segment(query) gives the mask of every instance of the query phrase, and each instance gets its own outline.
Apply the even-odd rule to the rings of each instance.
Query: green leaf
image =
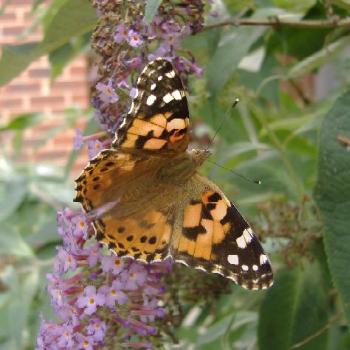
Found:
[[[71,43],[65,43],[64,45],[53,51],[49,53],[49,59],[51,67],[51,78],[54,79],[61,74],[62,71],[67,64],[75,57],[78,52]]]
[[[7,181],[0,180],[0,220],[4,219],[13,213],[18,207],[24,199],[27,192],[27,186],[26,182],[19,178],[15,179],[10,180],[5,180]]]
[[[240,61],[248,52],[252,45],[264,31],[264,28],[252,27],[241,27],[231,29],[225,32],[220,41],[217,50],[209,63],[207,71],[208,87],[212,94],[216,94],[226,83],[237,68]]]
[[[288,71],[287,76],[289,79],[293,79],[301,77],[310,72],[318,68],[331,60],[336,55],[349,45],[350,41],[350,36],[346,36],[326,46],[312,55],[307,57],[303,60],[295,65]]]
[[[28,257],[33,256],[33,252],[27,243],[23,239],[16,229],[3,223],[2,222],[0,230],[0,255],[12,255],[17,256]]]
[[[144,20],[146,24],[150,24],[152,21],[162,1],[163,0],[147,0],[146,3],[145,9],[145,13]]]
[[[85,0],[76,0],[74,1],[66,0],[64,4],[60,7],[45,30],[45,35],[42,42],[29,43],[20,45],[4,45],[0,64],[0,86],[7,83],[25,69],[32,61],[45,54],[49,53],[65,44],[73,37],[79,36],[91,30],[96,22],[96,13],[89,1]]]
[[[316,30],[311,30],[307,28],[303,28],[287,27],[281,26],[278,31],[274,31],[268,40],[268,50],[274,51],[275,55],[277,51],[285,55],[291,56],[301,60],[321,49],[327,41],[327,37],[332,29],[328,28],[319,28]],[[319,1],[312,1],[314,4],[300,20],[317,20],[326,17],[325,6]],[[292,1],[286,0],[293,4],[304,4],[306,1]],[[297,10],[298,14],[302,14],[304,11]]]
[[[10,120],[6,125],[2,126],[0,126],[0,132],[2,131],[17,130],[23,130],[27,128],[31,127],[41,121],[42,115],[39,113],[30,113],[26,114],[23,114],[16,117]]]
[[[320,282],[321,274],[317,265],[315,264],[305,268],[305,270],[298,269],[290,270],[283,270],[278,273],[276,277],[274,286],[268,291],[265,299],[261,307],[258,329],[258,334],[259,350],[266,350],[276,349],[281,350],[289,350],[295,345],[304,342],[297,350],[321,350],[325,349],[327,345],[326,340],[328,333],[324,332],[318,336],[317,332],[326,325],[327,321],[326,300],[326,293]]]
[[[7,332],[8,340],[11,345],[7,349],[24,349],[25,340],[28,331],[27,326],[27,322],[33,298],[37,290],[39,282],[39,272],[37,268],[31,266],[26,272],[21,275],[10,266],[9,265],[0,275],[5,284],[9,287],[8,291],[10,298],[8,302],[1,311],[1,314],[6,317],[6,321],[5,325]]]
[[[82,0],[76,0],[74,1],[66,0],[65,4],[61,6],[45,31],[45,36],[43,41],[43,45],[52,46],[54,42],[54,48],[57,48],[67,42],[73,37],[79,36],[91,30],[96,23],[97,18],[95,9],[91,5],[90,1]]]
[[[343,96],[338,99],[325,118],[321,128],[320,139],[320,145],[318,165],[318,179],[315,192],[315,196],[325,224],[325,247],[332,278],[342,300],[347,319],[350,320],[350,274],[349,270],[350,260],[350,237],[349,233],[350,221],[350,163],[349,148],[340,142],[338,138],[345,138],[350,139],[350,125],[349,121],[350,99],[350,91],[347,91]]]
[[[0,62],[0,86],[7,83],[21,72],[33,61],[39,57],[44,53],[42,49],[38,43],[31,42],[33,43],[29,43],[18,45],[4,45],[2,48],[2,54]]]

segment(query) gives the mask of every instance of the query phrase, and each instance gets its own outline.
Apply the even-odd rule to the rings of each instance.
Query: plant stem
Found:
[[[222,22],[209,25],[205,26],[202,30],[204,31],[216,28],[227,26],[259,26],[282,27],[288,27],[310,29],[333,28],[350,28],[350,17],[348,17],[341,19],[334,17],[330,19],[312,20],[292,20],[282,19],[276,16],[270,18],[262,19],[258,19],[242,18],[227,20]]]

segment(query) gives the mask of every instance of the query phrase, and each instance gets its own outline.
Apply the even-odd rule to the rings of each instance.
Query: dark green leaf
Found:
[[[343,138],[350,140],[350,125],[349,121],[350,99],[350,90],[336,101],[334,107],[330,110],[325,119],[322,126],[320,136],[320,145],[318,167],[318,180],[315,195],[325,223],[325,247],[332,278],[342,300],[348,320],[350,320],[350,275],[349,271],[350,257],[350,237],[349,233],[350,221],[350,159],[348,146],[344,145],[340,140]]]
[[[328,28],[319,28],[315,30],[311,30],[307,28],[301,28],[285,27],[281,26],[278,31],[274,31],[270,37],[268,45],[270,51],[279,51],[285,54],[302,59],[321,49],[325,43],[327,35],[332,31]],[[314,6],[310,8],[303,18],[307,20],[326,18],[325,7],[321,2],[317,1]]]
[[[312,266],[308,266],[305,270],[297,269],[280,271],[276,277],[274,286],[268,291],[260,311],[260,316],[258,330],[259,349],[264,350],[269,350],[273,349],[284,350],[290,350],[293,345],[304,343],[297,350],[321,350],[326,348],[327,333],[324,332],[318,335],[319,330],[327,324],[326,293],[321,283],[321,274],[316,264]]]
[[[147,0],[146,3],[145,9],[145,13],[144,20],[146,24],[150,24],[152,21],[162,1],[163,0]]]

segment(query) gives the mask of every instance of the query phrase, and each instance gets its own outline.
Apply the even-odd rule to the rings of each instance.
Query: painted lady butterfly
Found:
[[[197,174],[197,169],[209,155],[207,150],[187,150],[189,139],[189,112],[183,84],[168,60],[158,58],[146,66],[137,81],[137,90],[130,109],[117,131],[111,149],[103,150],[90,162],[76,181],[77,194],[75,201],[80,202],[87,213],[91,213],[104,206],[108,207],[101,215],[92,219],[97,239],[105,244],[119,256],[126,256],[147,262],[161,261],[170,255],[176,261],[200,270],[217,273],[232,280],[246,289],[262,289],[270,287],[274,281],[269,261],[251,227],[218,187],[207,179]]]

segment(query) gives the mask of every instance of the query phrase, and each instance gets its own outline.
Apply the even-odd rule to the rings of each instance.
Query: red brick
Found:
[[[86,67],[72,66],[70,69],[70,73],[74,76],[86,77],[87,71]]]
[[[33,69],[29,69],[29,77],[40,78],[45,78],[50,76],[50,69],[48,68],[31,68]]]
[[[33,92],[39,89],[40,89],[40,84],[35,83],[31,83],[27,84],[21,83],[23,84],[13,84],[6,86],[6,91],[11,93],[12,91],[13,93],[20,92],[24,92],[28,91],[29,92]]]
[[[47,141],[43,146],[36,149],[37,145],[46,139],[48,132],[64,123],[62,111],[70,106],[79,103],[83,108],[89,105],[89,91],[87,59],[82,55],[67,67],[55,83],[50,84],[50,70],[47,58],[43,57],[34,62],[18,77],[12,82],[0,90],[0,102],[1,124],[9,120],[16,114],[42,111],[57,112],[52,119],[44,115],[44,121],[38,125],[27,130],[24,135],[24,147],[20,157],[16,157],[16,161],[22,159],[23,162],[43,160],[62,165],[66,163],[68,153],[71,152],[74,135],[74,129],[65,129],[53,138]],[[6,8],[6,13],[0,17],[0,23],[2,43],[15,44],[41,39],[42,35],[38,29],[24,38],[20,36],[33,23],[33,16],[31,12],[32,0],[10,0],[10,4]],[[72,171],[75,177],[87,163],[86,148]],[[12,150],[11,139],[2,135],[0,143],[4,143],[5,149]],[[87,119],[83,117],[75,125],[83,129]],[[5,1],[0,0],[0,4]]]
[[[54,139],[53,140],[53,144],[59,146],[66,146],[67,150],[68,149],[73,147],[74,134],[69,133],[69,135],[60,135]]]
[[[30,4],[30,5],[32,4],[32,0],[11,0],[11,5],[17,5]]]
[[[3,22],[11,21],[15,21],[17,17],[16,14],[17,13],[11,12],[7,13],[4,13],[0,15],[0,21]]]
[[[58,104],[62,104],[62,111],[64,108],[64,98],[61,96],[45,96],[43,97],[34,97],[30,99],[30,101],[33,107],[36,107],[53,106]]]
[[[86,92],[88,91],[88,87],[86,81],[57,81],[51,86],[52,91],[61,91],[59,92],[66,91],[70,91],[74,92],[81,91]]]
[[[52,160],[54,159],[61,158],[65,159],[67,156],[67,150],[55,150],[49,149],[47,150],[42,150],[38,152],[35,154],[35,158],[38,160]]]
[[[2,33],[3,31],[3,35],[8,36],[17,36],[21,34],[25,31],[26,28],[23,26],[15,26],[11,27],[3,28]]]
[[[48,121],[47,120],[37,125],[33,128],[31,130],[35,135],[43,133],[43,134],[50,130],[59,126],[63,124],[63,120],[59,118],[57,119],[52,119]]]
[[[82,107],[86,107],[89,103],[89,99],[88,96],[72,96],[72,102],[75,103],[76,103],[82,106]]]
[[[11,98],[7,99],[0,100],[0,108],[4,108],[17,107],[20,105],[22,105],[23,100],[19,98],[13,99],[9,99]]]

